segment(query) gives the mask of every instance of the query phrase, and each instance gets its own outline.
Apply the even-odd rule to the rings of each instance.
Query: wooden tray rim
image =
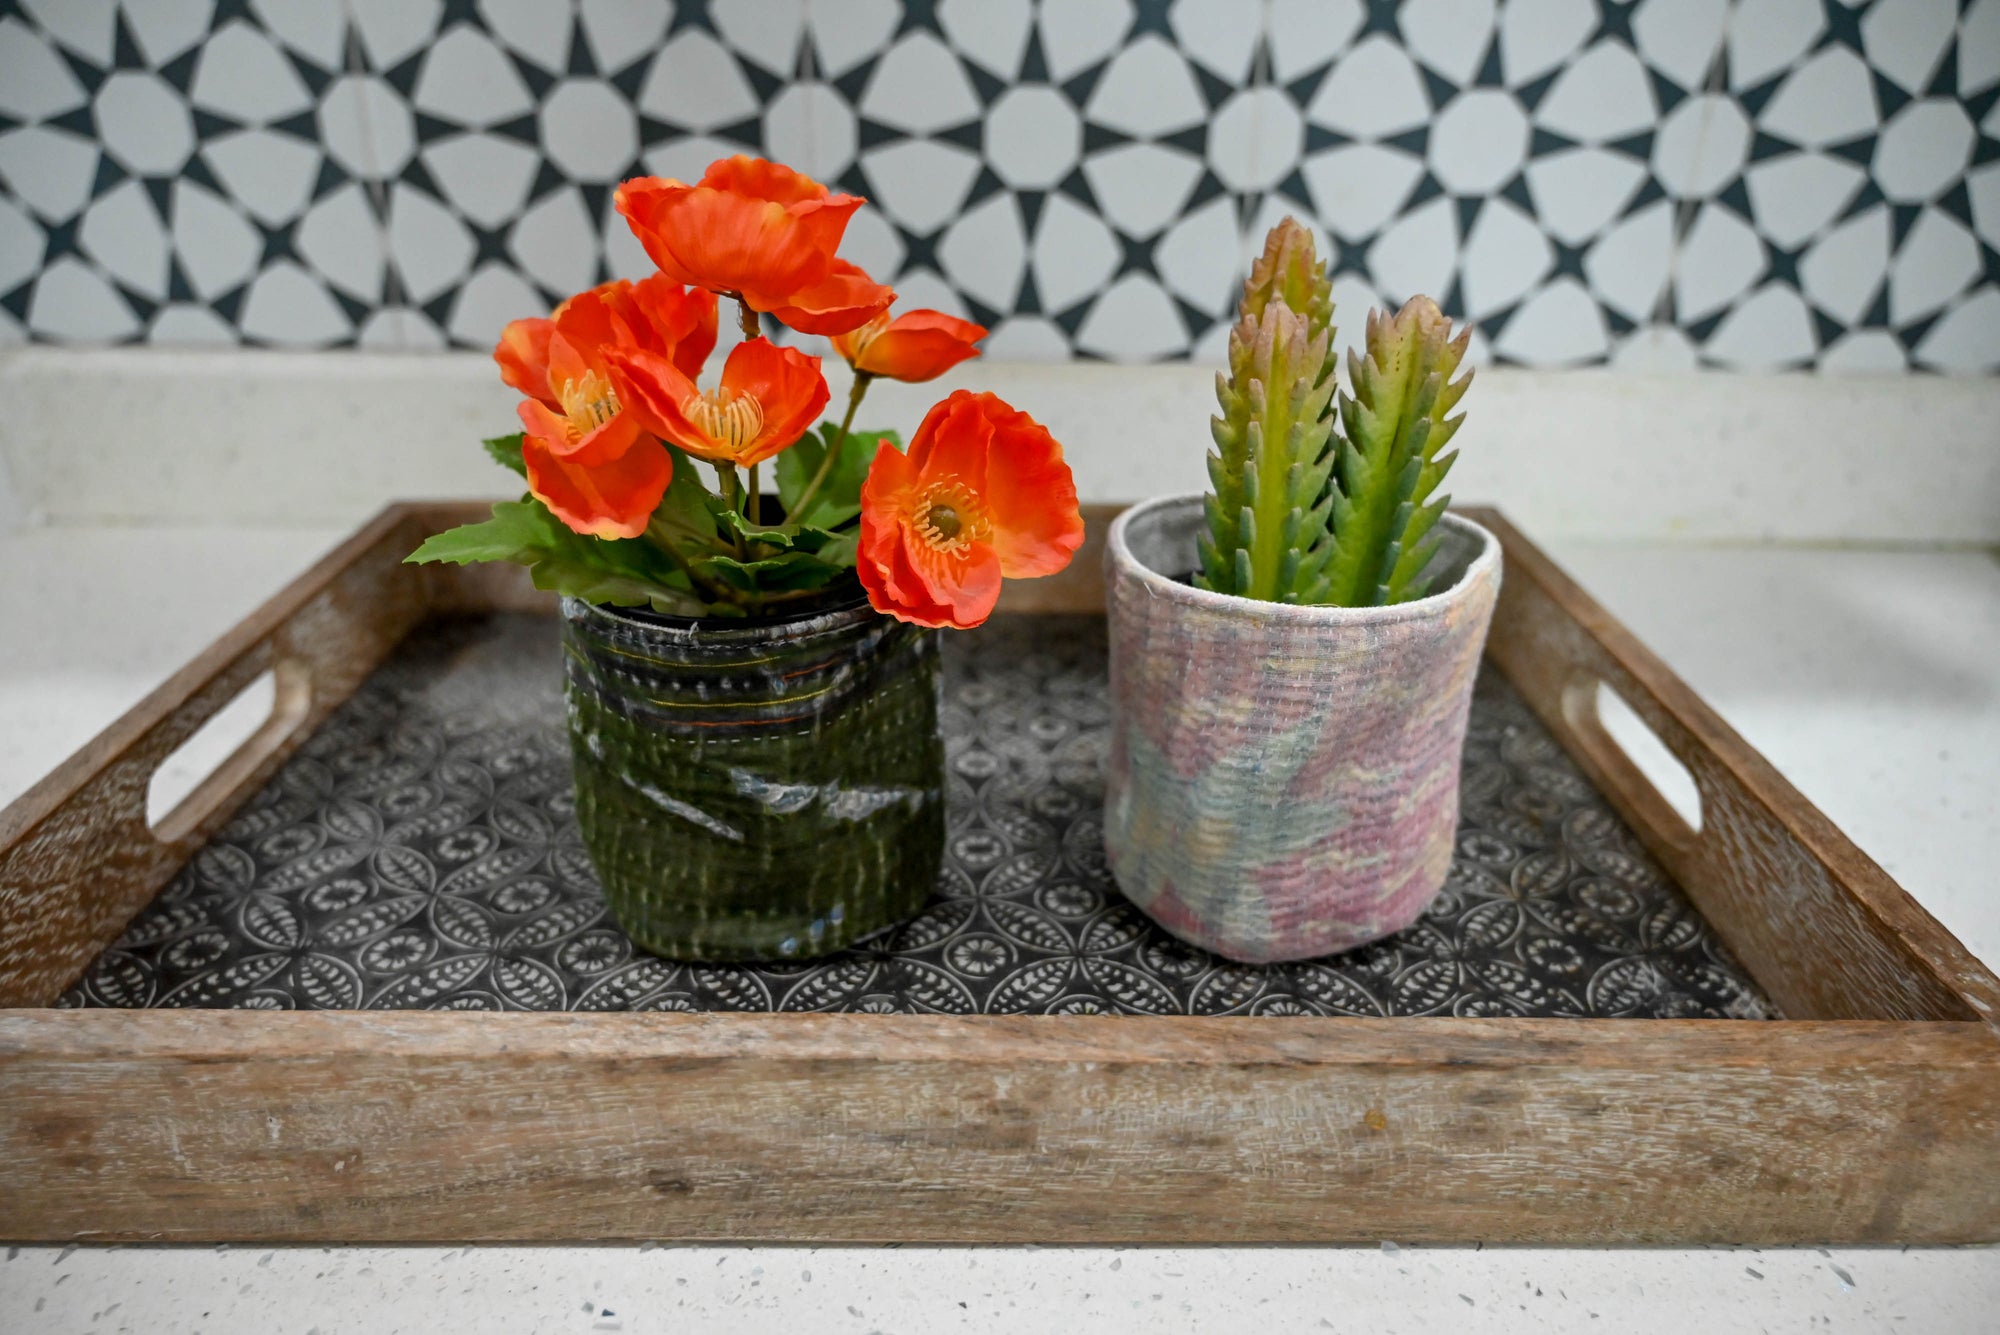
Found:
[[[2000,1026],[2000,981],[1638,639],[1492,507],[1464,506],[1456,511],[1490,528],[1503,543],[1509,589],[1528,581],[1555,599],[1618,666],[1657,695],[1665,713],[1734,779],[1766,796],[1822,867],[1830,868],[1883,934],[1906,942],[1914,956],[1930,961],[1967,1010],[1955,1019]],[[479,517],[486,503],[467,500],[393,502],[223,635],[0,812],[0,870],[32,831],[76,801],[112,762],[183,715],[232,666],[250,660],[268,666],[260,650],[359,562],[413,529],[426,532]],[[427,583],[423,614],[398,629],[387,649],[431,613],[485,610],[552,610],[547,596],[529,590],[511,567],[407,567],[406,573]],[[1122,506],[1087,506],[1091,543],[1066,574],[1051,580],[1010,584],[1000,612],[1087,611],[1102,605],[1098,559],[1103,531]],[[1604,773],[1588,755],[1576,756],[1611,798],[1649,842],[1671,842],[1681,824],[1636,771]],[[224,767],[229,790],[213,796],[202,828],[167,842],[200,844],[266,777],[247,778]],[[1125,1026],[1149,1017],[1073,1017],[1085,1023]],[[346,696],[322,700],[313,727]],[[460,1019],[476,1026],[489,1018],[470,1013]],[[297,741],[312,731],[292,720]],[[0,1007],[35,1009],[5,997]],[[358,677],[365,677],[384,655],[375,655]],[[264,1023],[281,1023],[280,1014],[264,1013]],[[1497,1018],[1488,1023],[1504,1026],[1523,1022]],[[1562,1023],[1598,1025],[1608,1021],[1572,1020]],[[1687,1021],[1657,1020],[1646,1023],[1675,1026]],[[1431,1023],[1438,1017],[1412,1017],[1414,1023]],[[734,1019],[783,1019],[752,1014]]]
[[[1798,1084],[1848,1087],[1856,1077],[1923,1090],[1940,1122],[1897,1168],[1896,1209],[1837,1225],[1825,1237],[1967,1240],[2000,1235],[2000,1190],[1968,1206],[1962,1198],[1993,1178],[1965,1168],[2000,1147],[2000,982],[1651,653],[1493,509],[1464,509],[1500,536],[1507,558],[1504,598],[1541,600],[1549,626],[1501,628],[1488,649],[1505,670],[1568,642],[1696,772],[1706,802],[1718,786],[1751,795],[1841,904],[1906,992],[1909,1019],[1843,1014],[1838,987],[1819,992],[1783,960],[1760,958],[1759,979],[1811,1018],[1755,1022],[1405,1018],[1039,1017],[756,1014],[642,1015],[0,1009],[0,1091],[65,1072],[111,1071],[135,1083],[135,1107],[204,1069],[242,1097],[300,1098],[304,1077],[342,1059],[447,1081],[453,1071],[627,1072],[635,1064],[697,1080],[760,1080],[804,1065],[826,1071],[1040,1072],[1057,1081],[1157,1067],[1195,1084],[1246,1071],[1254,1081],[1307,1070],[1334,1082],[1418,1079],[1449,1101],[1476,1076],[1532,1101],[1553,1082],[1593,1072],[1663,1092],[1725,1078],[1749,1082],[1737,1095],[1794,1113]],[[154,765],[265,667],[279,668],[281,717],[302,618],[374,637],[339,671],[314,662],[296,669],[301,705],[258,753],[211,779],[141,873],[163,881],[417,623],[437,612],[545,606],[513,570],[400,566],[412,536],[480,513],[479,502],[405,502],[388,507],[0,813],[0,896],[19,885],[39,832],[104,799],[104,785],[135,756]],[[1616,753],[1581,747],[1576,758],[1678,876],[1705,856]],[[447,1238],[433,1212],[324,1217],[248,1236]],[[1011,611],[1085,610],[1102,592],[1093,549],[1063,577],[1009,588]],[[1568,748],[1589,737],[1595,715],[1576,712],[1573,680],[1523,692]],[[19,1236],[155,1236],[143,1226],[77,1229],[74,1210],[40,1199]],[[677,1236],[871,1237],[863,1211],[852,1227],[730,1223]],[[1413,1224],[1406,1236],[1575,1240],[1574,1218],[1491,1233]],[[66,927],[106,944],[150,895],[123,894]],[[1620,1223],[1615,1236],[1659,1240],[1710,1237],[1696,1217]],[[533,1223],[520,1233],[486,1219],[465,1237],[648,1236],[623,1222],[580,1234]],[[0,1113],[0,1152],[47,1138],[11,1113]],[[1100,1221],[1074,1231],[1046,1225],[1039,1237],[1103,1241],[1124,1236]],[[1789,1215],[1741,1236],[1775,1239],[1817,1237]],[[1010,1240],[963,1216],[929,1237]],[[1271,1214],[1266,1237],[1331,1236]],[[249,1217],[211,1200],[198,1228]],[[1094,548],[1113,509],[1090,511]],[[1959,1203],[1925,1216],[1926,1191]],[[0,1166],[0,1183],[37,1180]],[[1162,1240],[1157,1222],[1128,1237]]]

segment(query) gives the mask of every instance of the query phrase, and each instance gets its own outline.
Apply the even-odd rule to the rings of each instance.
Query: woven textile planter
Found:
[[[671,958],[721,961],[801,959],[833,952],[915,914],[936,887],[944,840],[943,749],[937,721],[937,635],[875,613],[857,591],[840,606],[791,620],[723,622],[674,618],[563,599],[566,690],[578,822],[612,914],[640,946]]]
[[[1195,535],[1203,520],[1202,499],[1194,496],[1149,501],[1126,512],[1110,528],[1106,558],[1113,730],[1106,784],[1105,845],[1111,868],[1126,895],[1168,931],[1227,958],[1259,964],[1338,952],[1399,931],[1420,916],[1442,886],[1451,863],[1457,819],[1459,773],[1471,695],[1501,578],[1499,542],[1484,529],[1455,515],[1444,518],[1432,596],[1404,604],[1371,608],[1295,607],[1206,592],[1182,582],[1196,563]]]

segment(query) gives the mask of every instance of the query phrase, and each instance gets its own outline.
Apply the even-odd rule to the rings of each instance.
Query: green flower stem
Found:
[[[710,596],[712,600],[737,601],[737,592],[695,571],[675,542],[673,528],[657,517],[649,522],[645,536],[674,563],[688,578],[693,588]]]
[[[762,527],[761,488],[759,476],[760,465],[752,464],[748,470],[748,480],[745,495],[744,516],[753,525]],[[750,551],[753,558],[762,559],[773,554],[777,549],[767,544],[751,542]]]
[[[790,524],[804,514],[832,472],[851,430],[858,408],[875,376],[871,373],[856,371],[844,416],[835,439],[828,447],[818,469],[785,517],[785,523]]]
[[[739,294],[736,298],[739,312],[739,324],[745,339],[754,339],[761,336],[761,329],[757,315]]]
[[[749,472],[749,487],[735,466],[717,463],[716,468],[725,490],[725,502],[740,516],[748,517],[749,506],[748,499],[756,483],[754,466]],[[737,560],[746,564],[766,554],[762,548],[748,543],[740,529],[732,529],[732,541]],[[737,591],[734,600],[754,613],[762,609],[765,595],[761,592]]]
[[[714,465],[723,493],[723,502],[739,514],[743,513],[743,484],[734,466],[718,462]],[[745,561],[749,559],[746,545],[741,532],[733,532],[733,550],[738,560]]]

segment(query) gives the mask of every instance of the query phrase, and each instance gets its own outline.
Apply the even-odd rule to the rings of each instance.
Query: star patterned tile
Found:
[[[988,323],[994,356],[1129,361],[1220,357],[1237,286],[1263,228],[1288,212],[1312,225],[1333,265],[1350,337],[1365,305],[1427,291],[1477,326],[1480,356],[1527,365],[2000,370],[2000,0],[619,0],[354,0],[343,7],[272,0],[0,0],[0,341],[391,348],[488,347],[504,323],[646,262],[610,205],[617,181],[635,174],[695,175],[717,155],[773,155],[872,202],[852,227],[846,252],[919,301]]]

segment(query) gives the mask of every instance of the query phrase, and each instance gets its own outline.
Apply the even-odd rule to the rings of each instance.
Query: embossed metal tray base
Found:
[[[608,916],[573,819],[556,622],[516,613],[435,623],[416,632],[186,866],[59,1003],[68,1006],[792,1011],[1745,1018],[1772,1014],[1763,994],[1503,678],[1488,670],[1478,684],[1464,769],[1458,854],[1445,892],[1416,927],[1367,948],[1307,963],[1245,968],[1183,944],[1144,918],[1118,892],[1101,854],[1101,766],[1107,735],[1104,621],[1089,615],[1007,616],[944,641],[950,839],[936,898],[918,918],[857,948],[813,963],[748,966],[668,963],[640,952]]]

